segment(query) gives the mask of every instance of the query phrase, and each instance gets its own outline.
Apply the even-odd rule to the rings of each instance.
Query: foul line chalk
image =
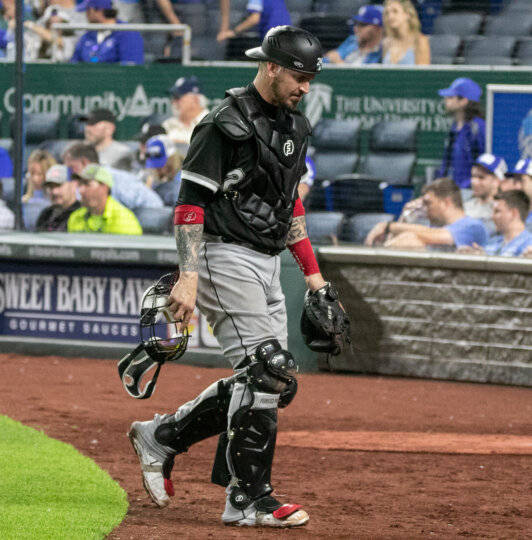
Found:
[[[291,431],[278,433],[277,444],[282,446],[301,447],[330,450],[431,453],[470,454],[499,454],[532,455],[532,437],[524,436],[497,434],[428,433],[420,432],[346,431]]]

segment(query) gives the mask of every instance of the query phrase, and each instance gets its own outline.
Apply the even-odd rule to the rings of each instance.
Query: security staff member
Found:
[[[286,309],[280,283],[280,253],[287,245],[302,268],[309,291],[318,291],[327,286],[320,272],[306,232],[303,207],[297,193],[299,181],[306,171],[305,159],[310,126],[306,118],[296,110],[312,79],[321,70],[322,52],[320,42],[308,32],[289,26],[279,26],[269,31],[260,47],[245,52],[250,57],[260,61],[254,82],[247,87],[228,90],[226,99],[199,123],[193,134],[190,149],[183,165],[181,190],[175,214],[175,226],[180,274],[168,300],[168,308],[182,325],[188,324],[196,303],[207,319],[227,358],[235,370],[235,376],[214,383],[194,400],[181,406],[175,414],[156,415],[152,421],[132,423],[129,436],[142,466],[144,486],[156,504],[166,506],[173,491],[170,478],[174,457],[198,441],[213,435],[221,434],[212,480],[226,487],[227,500],[222,520],[227,524],[286,527],[304,525],[310,517],[298,504],[282,504],[273,497],[270,479],[276,436],[278,406],[286,406],[293,398],[297,389],[295,360],[287,349]]]

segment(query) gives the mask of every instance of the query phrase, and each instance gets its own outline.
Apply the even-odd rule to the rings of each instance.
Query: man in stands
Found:
[[[354,32],[340,44],[339,48],[329,51],[324,58],[324,62],[343,64],[357,65],[378,63],[382,62],[383,14],[382,6],[374,5],[362,6],[358,13],[354,18]]]
[[[207,103],[207,98],[202,94],[198,79],[194,76],[188,77],[180,77],[169,90],[172,97],[172,102],[173,116],[164,121],[162,125],[165,130],[172,141],[177,144],[189,144],[192,133],[197,124],[208,114]]]
[[[82,35],[75,48],[71,62],[76,63],[82,62],[103,63],[144,64],[144,49],[143,38],[139,32],[125,31],[110,31],[89,31]],[[117,10],[113,8],[112,0],[85,0],[76,6],[78,11],[86,11],[86,16],[89,23],[112,25],[122,23],[117,17]]]
[[[36,231],[66,231],[68,220],[72,212],[80,208],[80,204],[76,197],[76,190],[77,186],[76,182],[70,181],[70,170],[64,165],[54,165],[46,172],[44,188],[52,203],[52,205],[45,208],[38,217],[36,224]]]
[[[160,197],[152,190],[144,184],[134,175],[128,172],[118,169],[107,167],[113,178],[112,189],[112,196],[128,208],[133,209],[144,207],[162,207],[163,203]],[[69,146],[63,155],[63,161],[66,166],[70,168],[73,174],[79,175],[86,166],[91,163],[99,163],[99,158],[95,148],[92,145],[81,142]]]
[[[133,158],[133,151],[126,145],[113,139],[116,128],[116,119],[114,115],[110,110],[104,108],[100,108],[92,111],[88,116],[84,127],[85,141],[95,147],[98,153],[100,163],[105,166],[127,170],[131,170]]]
[[[511,185],[513,189],[521,189],[528,197],[531,202],[528,213],[525,219],[525,223],[528,229],[532,232],[532,158],[526,158],[518,161],[513,170],[509,173],[507,175],[511,181]]]
[[[490,234],[495,232],[495,226],[492,220],[494,203],[494,198],[498,191],[507,171],[507,165],[504,159],[500,157],[485,153],[478,157],[471,169],[471,183],[472,197],[465,201],[464,206],[464,210],[466,215],[482,221]]]
[[[485,245],[488,237],[487,232],[481,221],[465,215],[463,208],[460,189],[450,178],[440,178],[423,188],[423,200],[431,226],[408,223],[390,222],[380,222],[371,230],[366,239],[365,244],[371,247],[383,242],[385,247],[391,247],[409,249],[422,249],[453,250],[462,246]]]
[[[89,164],[80,174],[74,176],[78,181],[82,207],[70,214],[67,226],[68,232],[87,232],[113,234],[136,235],[142,234],[142,229],[135,215],[128,209],[113,198],[110,194],[113,183],[113,179],[111,173],[103,167],[97,164]]]
[[[506,256],[521,256],[527,249],[532,247],[532,233],[525,228],[525,220],[529,212],[530,200],[526,194],[520,190],[507,190],[499,193],[495,198],[493,217],[497,229],[498,235],[489,240],[484,249],[477,245],[461,248],[459,252],[478,254],[482,254]]]

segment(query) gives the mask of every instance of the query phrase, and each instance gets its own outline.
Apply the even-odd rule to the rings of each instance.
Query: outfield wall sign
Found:
[[[28,336],[34,338],[85,340],[126,344],[137,344],[139,337],[139,326],[140,300],[145,289],[163,274],[161,269],[142,268],[90,267],[49,264],[43,265],[36,264],[32,265],[3,261],[0,276],[0,336]],[[204,317],[196,311],[190,325],[191,337],[189,343],[190,349],[199,348],[217,354],[222,353]]]

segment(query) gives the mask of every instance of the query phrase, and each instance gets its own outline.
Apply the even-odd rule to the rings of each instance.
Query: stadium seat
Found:
[[[58,162],[62,162],[62,156],[67,147],[76,142],[70,139],[50,139],[39,144],[38,148],[50,152],[53,156]]]
[[[456,35],[448,34],[442,34],[440,35],[434,35],[430,36],[431,63],[436,64],[452,64],[459,53],[461,44],[461,37]]]
[[[503,12],[505,13],[518,11],[530,13],[531,7],[530,0],[510,0],[504,8]]]
[[[345,175],[333,181],[328,186],[325,182],[325,196],[327,207],[334,211],[341,212],[348,216],[358,213],[375,212],[383,212],[384,208],[383,203],[383,188],[386,184],[372,178],[364,177],[361,175],[354,174],[350,175]]]
[[[0,178],[0,182],[2,183],[2,191],[4,200],[9,204],[7,205],[12,205],[15,199],[15,182],[14,178]]]
[[[354,215],[345,221],[340,237],[341,240],[358,244],[363,244],[367,235],[376,224],[382,222],[388,222],[393,221],[395,215],[386,213],[364,213]]]
[[[484,30],[484,35],[489,36],[529,36],[532,31],[532,11],[528,14],[521,12],[513,12],[488,18]]]
[[[306,214],[306,223],[308,236],[312,243],[321,244],[337,244],[342,228],[344,216],[341,212],[310,212]]]
[[[323,186],[321,181],[318,181],[311,187],[306,199],[305,198],[304,204],[305,208],[309,211],[326,211],[324,210],[332,211],[332,202],[329,202],[328,198],[328,193],[325,186]],[[328,186],[330,182],[326,182],[326,186]]]
[[[134,212],[143,230],[143,234],[170,234],[173,230],[173,224],[174,208],[166,206],[155,208],[146,207],[134,209]]]
[[[69,139],[84,139],[84,131],[85,121],[83,120],[84,116],[82,115],[73,115],[68,118],[67,123],[67,135]]]
[[[13,139],[9,138],[0,138],[0,147],[4,148],[6,150],[11,154],[13,147],[14,143]]]
[[[474,64],[482,64],[481,60],[491,57],[500,61],[505,57],[510,62],[502,61],[502,65],[511,65],[511,59],[516,43],[516,38],[509,36],[492,36],[490,37],[475,39],[470,42],[466,43],[464,54],[464,62],[469,65]],[[496,62],[491,62],[492,65],[497,65]]]
[[[156,60],[164,56],[164,49],[167,43],[168,35],[163,33],[157,32],[146,32],[143,37],[144,39],[144,53],[146,63],[157,61]]]
[[[478,34],[483,20],[483,15],[476,13],[453,13],[441,15],[435,20],[434,27],[434,34],[454,34],[463,37],[467,37],[473,35]]]
[[[417,122],[412,120],[399,120],[397,121],[381,121],[373,126],[370,133],[370,147],[361,171],[363,174],[385,181],[390,184],[410,184],[416,160]]]
[[[34,201],[26,203],[22,205],[22,216],[25,230],[31,231],[35,230],[36,223],[39,216],[43,209],[51,205],[50,201],[44,199],[41,201]]]
[[[504,56],[477,56],[473,57],[464,59],[464,65],[479,65],[502,66],[510,66],[515,64],[512,58]]]
[[[519,64],[526,65],[532,65],[532,39],[528,39],[526,40],[522,40],[518,43],[516,55],[516,58]]]
[[[291,15],[292,15],[292,12],[299,12],[307,14],[312,11],[313,4],[313,0],[285,0],[285,4]]]
[[[314,11],[351,17],[357,14],[358,10],[363,6],[369,3],[365,0],[317,0],[314,4]]]
[[[331,180],[343,174],[352,173],[358,164],[360,148],[360,123],[358,119],[352,119],[340,120],[327,118],[319,121],[314,128],[311,143],[314,149],[313,158],[316,170],[316,178],[320,180],[327,179]]]
[[[231,0],[230,4],[231,10],[232,11],[238,12],[242,14],[245,14],[247,5],[249,0]]]
[[[26,142],[30,144],[37,144],[49,139],[59,139],[60,117],[59,113],[34,113],[25,115],[24,123]],[[15,121],[14,116],[11,121],[11,136],[14,137]]]
[[[352,34],[352,24],[349,16],[333,15],[329,15],[321,13],[316,13],[311,17],[305,17],[300,20],[299,26],[316,36],[320,41],[324,51],[334,49],[344,41],[348,36]]]
[[[261,42],[258,32],[246,32],[227,40],[225,54],[225,60],[242,61],[249,61],[252,60],[245,55],[245,50],[254,47],[260,46]]]

